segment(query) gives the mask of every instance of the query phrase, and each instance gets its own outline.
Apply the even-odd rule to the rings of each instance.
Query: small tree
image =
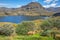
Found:
[[[34,23],[32,22],[21,22],[23,23],[17,25],[19,26],[16,28],[16,33],[19,34],[25,35],[26,34],[30,31],[33,31],[34,29]]]

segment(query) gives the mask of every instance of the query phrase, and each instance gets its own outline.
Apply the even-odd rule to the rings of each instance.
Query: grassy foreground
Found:
[[[33,35],[32,37],[32,35],[28,36],[27,35],[23,36],[19,35],[21,36],[14,36],[16,37],[8,36],[0,36],[0,40],[53,40],[53,38],[49,37],[48,37],[36,36]]]

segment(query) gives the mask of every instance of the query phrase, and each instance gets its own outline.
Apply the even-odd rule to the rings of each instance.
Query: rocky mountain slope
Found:
[[[51,7],[50,8],[46,8],[46,10],[51,12],[60,13],[60,7],[55,7],[57,8]]]
[[[36,2],[32,2],[28,4],[19,8],[9,8],[1,7],[0,10],[0,16],[11,15],[21,15],[34,16],[40,16],[38,15],[43,16],[47,16],[45,15],[49,16],[53,14],[54,13],[46,11],[44,7],[42,7],[42,5]]]

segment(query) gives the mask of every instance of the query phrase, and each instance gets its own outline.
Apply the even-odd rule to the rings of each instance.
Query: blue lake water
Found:
[[[45,17],[37,16],[3,16],[1,17],[0,18],[0,22],[8,22],[19,23],[23,21],[29,21],[39,19],[44,19],[49,17]]]

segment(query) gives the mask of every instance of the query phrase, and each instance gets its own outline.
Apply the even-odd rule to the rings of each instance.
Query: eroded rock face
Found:
[[[9,8],[1,7],[0,10],[0,14],[3,15],[27,15],[31,16],[44,15],[50,15],[50,13],[46,11],[44,7],[42,7],[42,5],[36,2],[32,2],[28,4],[19,8]]]

